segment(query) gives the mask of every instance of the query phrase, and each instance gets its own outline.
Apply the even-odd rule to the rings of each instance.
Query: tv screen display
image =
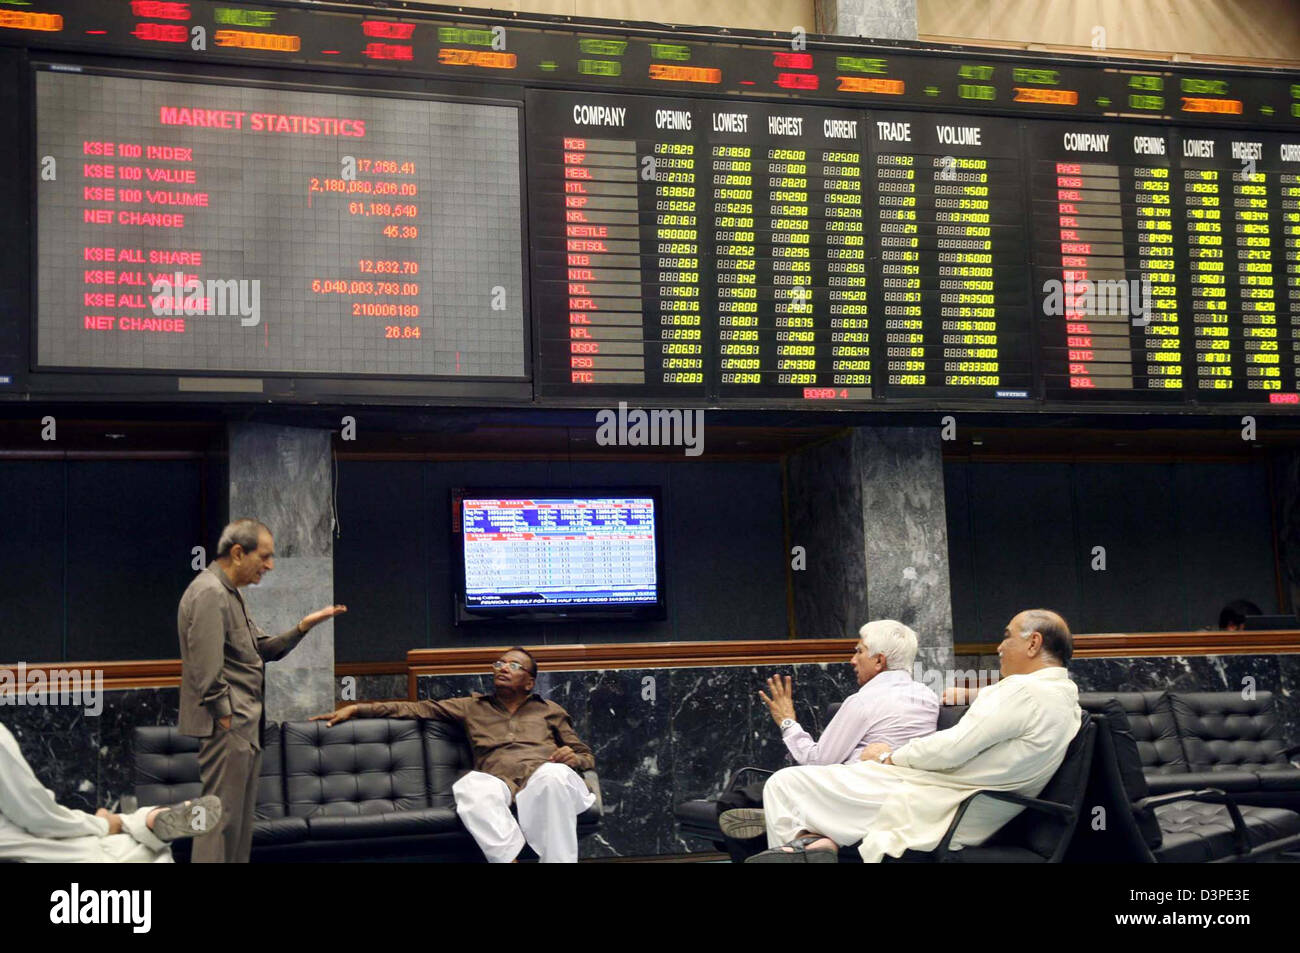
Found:
[[[597,491],[574,489],[463,491],[453,494],[453,527],[459,538],[457,601],[457,622],[498,619],[554,620],[663,618],[664,604],[661,533],[662,515],[658,491],[641,487]]]

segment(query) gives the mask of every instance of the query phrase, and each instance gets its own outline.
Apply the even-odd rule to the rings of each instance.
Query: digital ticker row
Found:
[[[1296,403],[1300,393],[1300,135],[815,107],[781,104],[529,91],[526,106],[537,391],[543,397],[609,396],[798,402],[949,397],[1083,401],[1218,401]]]

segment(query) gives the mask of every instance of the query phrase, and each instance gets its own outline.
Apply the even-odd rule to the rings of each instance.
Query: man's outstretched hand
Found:
[[[358,710],[359,706],[355,704],[351,704],[340,708],[332,713],[314,716],[308,720],[312,721],[328,719],[327,727],[331,727],[337,723],[348,720],[354,717]]]
[[[549,759],[550,762],[561,763],[576,769],[579,763],[579,758],[570,746],[564,746],[557,749]]]
[[[347,606],[338,604],[323,608],[302,618],[298,625],[299,630],[305,634],[309,630],[320,623],[335,616],[347,613]]]
[[[792,680],[790,676],[775,675],[767,679],[767,684],[771,697],[759,690],[760,698],[768,705],[770,713],[775,723],[779,726],[783,720],[788,719],[795,720],[795,716],[792,693]]]

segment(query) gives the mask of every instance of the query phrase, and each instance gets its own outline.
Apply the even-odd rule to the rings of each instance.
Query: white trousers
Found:
[[[526,843],[533,848],[542,863],[575,863],[577,859],[576,817],[592,805],[595,799],[580,775],[568,766],[556,762],[540,765],[515,797],[518,820],[510,813],[511,795],[508,785],[499,778],[483,772],[471,771],[456,782],[452,789],[458,815],[490,863],[509,863],[515,859]]]
[[[900,779],[887,772],[855,765],[799,766],[779,770],[769,778],[763,789],[763,802],[769,847],[774,848],[790,842],[801,830],[815,832],[830,838],[841,846],[849,846],[862,840],[869,833],[884,801],[901,787]]]

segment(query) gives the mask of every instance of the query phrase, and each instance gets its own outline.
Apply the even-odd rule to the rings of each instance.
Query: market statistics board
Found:
[[[869,127],[876,208],[873,247],[879,275],[876,311],[885,342],[881,364],[886,393],[897,396],[954,395],[1025,399],[1034,395],[1033,352],[1025,268],[1027,241],[1017,123],[1007,120],[910,113],[875,113]]]
[[[37,154],[43,163],[37,186],[36,366],[43,368],[359,376],[519,379],[527,375],[518,107],[511,106],[43,71],[36,73]]]
[[[1079,401],[1131,400],[1293,404],[1300,401],[1300,144],[1294,137],[1201,130],[1043,122],[1028,126],[1035,269],[1044,395],[1047,399]]]
[[[535,295],[540,329],[539,392],[673,395],[790,400],[872,398],[866,235],[867,217],[861,115],[851,111],[747,103],[710,104],[681,100],[536,93],[528,101]]]
[[[1300,136],[1202,131],[1128,123],[1084,123],[777,104],[539,92],[528,96],[533,259],[540,360],[535,383],[540,396],[706,397],[726,404],[975,399],[1011,403],[1039,399],[1076,404],[1296,403],[1300,389]]]

